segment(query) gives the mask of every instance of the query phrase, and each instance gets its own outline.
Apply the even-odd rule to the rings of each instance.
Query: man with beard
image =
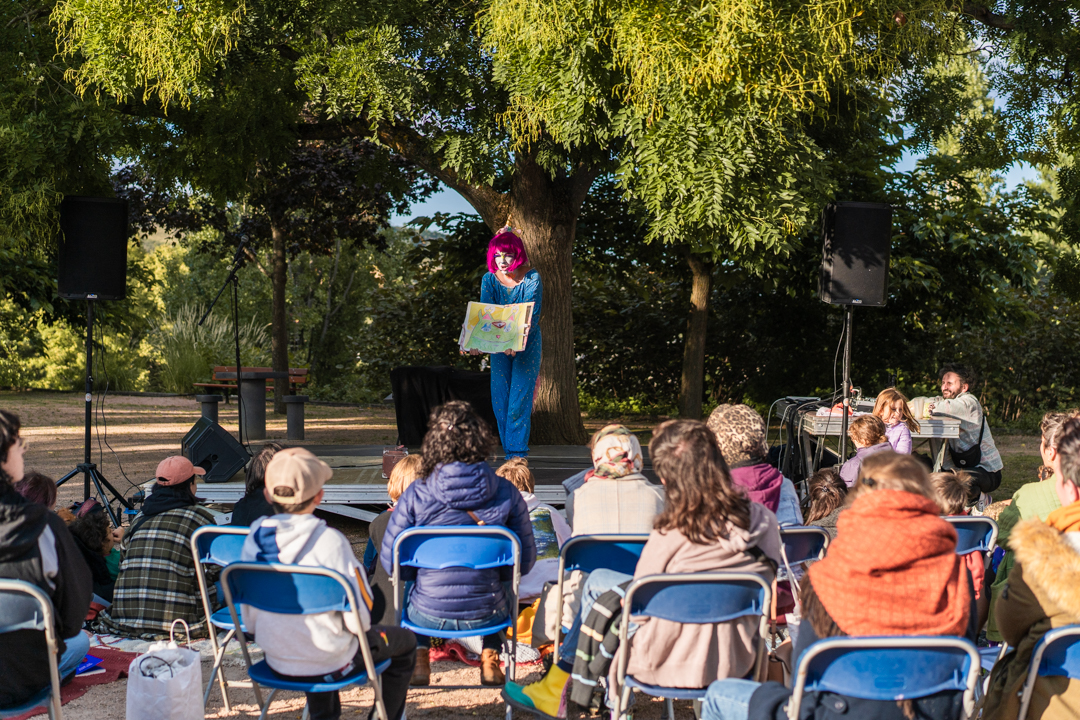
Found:
[[[980,402],[968,389],[974,384],[974,373],[968,368],[959,364],[945,364],[940,370],[941,396],[930,399],[928,407],[933,416],[953,418],[960,421],[960,437],[949,442],[942,468],[956,468],[970,473],[973,479],[972,492],[969,503],[981,511],[993,501],[989,496],[1001,483],[1002,462]]]

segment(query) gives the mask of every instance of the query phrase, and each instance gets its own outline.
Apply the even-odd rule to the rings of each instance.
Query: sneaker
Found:
[[[994,502],[993,498],[988,494],[984,492],[981,492],[978,499],[969,511],[972,516],[982,516],[987,508]]]

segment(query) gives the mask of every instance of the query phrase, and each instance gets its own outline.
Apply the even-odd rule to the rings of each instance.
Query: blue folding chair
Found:
[[[789,526],[780,528],[781,549],[788,564],[792,566],[823,558],[829,545],[831,538],[827,530],[817,526]]]
[[[222,669],[224,654],[229,641],[236,636],[236,628],[228,610],[225,606],[214,613],[210,605],[204,564],[224,567],[233,562],[240,561],[242,548],[250,529],[245,527],[208,525],[199,528],[191,535],[190,544],[203,607],[214,657],[214,665],[204,695],[204,709],[207,704],[216,677],[222,693],[225,712],[230,712],[230,703],[227,690],[229,685]],[[219,642],[217,630],[227,631],[224,640]]]
[[[626,673],[632,646],[627,644],[631,617],[657,618],[684,624],[719,624],[750,616],[759,616],[756,660],[752,678],[763,679],[767,653],[766,638],[771,607],[771,584],[755,573],[725,571],[695,573],[678,573],[646,576],[633,581],[627,589],[623,604],[624,610],[619,632],[621,650],[617,667],[617,683],[622,689],[612,716],[619,720],[629,704],[631,690],[637,689],[649,695],[667,699],[669,717],[673,717],[671,699],[687,699],[699,701],[705,696],[708,688],[678,688],[645,684]]]
[[[325,568],[271,563],[236,562],[228,565],[222,572],[221,579],[227,605],[235,626],[240,626],[239,605],[246,604],[261,611],[291,615],[309,615],[330,612],[354,613],[357,624],[362,626],[358,600],[348,579],[336,571]],[[334,682],[305,682],[279,675],[272,670],[265,659],[252,666],[245,636],[243,632],[237,635],[258,702],[261,708],[260,720],[266,717],[277,690],[308,692],[332,692],[353,685],[370,683],[373,687],[375,709],[380,720],[388,720],[382,694],[380,674],[389,667],[391,660],[387,659],[375,664],[365,635],[361,633],[357,636],[364,664],[342,679]],[[272,692],[264,704],[259,689],[260,685],[271,688]],[[306,706],[302,717],[306,720],[309,714]]]
[[[448,639],[494,634],[513,626],[516,620],[517,601],[520,581],[520,540],[514,532],[502,526],[419,526],[405,529],[394,540],[392,562],[392,581],[394,589],[395,613],[400,626],[426,636]],[[401,568],[428,569],[444,569],[452,567],[478,569],[512,568],[512,577],[507,605],[509,611],[507,619],[484,627],[467,630],[437,630],[414,624],[409,619],[408,602]],[[512,635],[507,680],[513,681],[516,675],[517,632]],[[441,689],[468,689],[488,686],[440,686]],[[506,715],[509,720],[512,710],[507,704]]]
[[[554,657],[559,657],[562,637],[562,603],[565,573],[577,570],[588,573],[598,569],[607,569],[631,575],[635,572],[637,562],[648,539],[649,534],[596,534],[571,537],[560,549],[559,567],[557,585],[557,595],[559,606],[559,620],[556,624],[555,651]]]
[[[966,638],[941,636],[892,636],[888,637],[847,637],[820,639],[806,648],[798,660],[793,694],[788,704],[788,718],[798,720],[803,696],[808,693],[828,692],[867,700],[892,701],[921,698],[943,691],[964,691],[965,718],[971,716],[980,669],[980,657],[977,647]]]
[[[1026,720],[1031,702],[1035,683],[1038,676],[1061,676],[1080,680],[1080,625],[1069,625],[1054,629],[1046,633],[1037,644],[1032,654],[1027,677],[1021,695],[1021,702],[1017,720]]]
[[[985,553],[995,550],[998,533],[997,523],[991,518],[979,516],[944,516],[944,519],[952,525],[958,536],[956,554],[963,555],[977,551]]]
[[[50,720],[62,720],[60,685],[58,666],[58,642],[55,631],[53,606],[49,597],[38,587],[28,582],[4,579],[0,581],[0,634],[24,630],[34,630],[44,632],[50,677],[50,683],[27,701],[17,706],[0,708],[0,718],[17,716],[46,704]]]

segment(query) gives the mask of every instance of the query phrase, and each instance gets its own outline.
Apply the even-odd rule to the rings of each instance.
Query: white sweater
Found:
[[[353,613],[330,612],[311,615],[288,615],[261,611],[246,605],[241,606],[244,623],[264,652],[268,665],[278,673],[290,676],[312,676],[328,674],[342,668],[354,658],[358,649],[357,634],[370,627],[371,592],[364,569],[357,560],[349,542],[342,533],[326,526],[326,522],[310,514],[282,514],[261,518],[251,525],[251,532],[242,549],[242,560],[279,563],[328,568],[339,572],[351,581],[360,605],[361,627],[357,627]]]

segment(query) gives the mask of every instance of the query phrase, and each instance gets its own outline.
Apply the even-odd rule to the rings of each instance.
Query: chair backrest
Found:
[[[40,631],[44,633],[48,658],[52,696],[50,700],[50,716],[60,718],[60,681],[57,663],[58,641],[55,632],[53,604],[50,599],[41,588],[22,580],[0,579],[0,634],[24,630]]]
[[[221,580],[229,604],[245,604],[264,611],[292,615],[304,615],[328,612],[348,612],[357,607],[355,594],[347,579],[336,571],[325,568],[271,563],[237,562],[229,565],[222,571]]]
[[[794,565],[823,558],[831,539],[827,530],[817,526],[789,526],[780,528],[780,533],[782,544],[782,549],[789,564]]]
[[[462,567],[474,569],[489,569],[503,567],[518,567],[520,556],[520,542],[515,533],[502,526],[419,526],[405,529],[395,539],[393,550],[395,573],[398,566],[426,569],[444,569],[454,567]]]
[[[974,702],[974,692],[981,666],[978,650],[969,640],[957,637],[931,636],[853,637],[829,638],[816,641],[806,649],[798,660],[793,696],[788,706],[789,718],[798,718],[803,694],[813,692],[829,692],[862,699],[879,701],[914,699],[945,691],[963,691],[965,707],[970,711]]]
[[[1021,696],[1021,704],[1018,716],[1019,720],[1026,718],[1037,676],[1060,676],[1080,680],[1080,625],[1068,625],[1048,631],[1037,644],[1032,654],[1025,684]]]
[[[972,552],[991,552],[995,547],[998,534],[998,525],[992,518],[977,516],[945,516],[944,519],[952,525],[958,536],[956,553],[963,555]]]
[[[229,564],[240,560],[242,547],[250,531],[248,527],[207,525],[199,528],[193,533],[190,541],[193,555],[196,563],[204,563],[223,567]]]
[[[560,575],[565,571],[579,570],[589,573],[597,569],[608,569],[632,575],[635,571],[637,562],[648,539],[649,534],[599,534],[571,537],[560,549]]]

